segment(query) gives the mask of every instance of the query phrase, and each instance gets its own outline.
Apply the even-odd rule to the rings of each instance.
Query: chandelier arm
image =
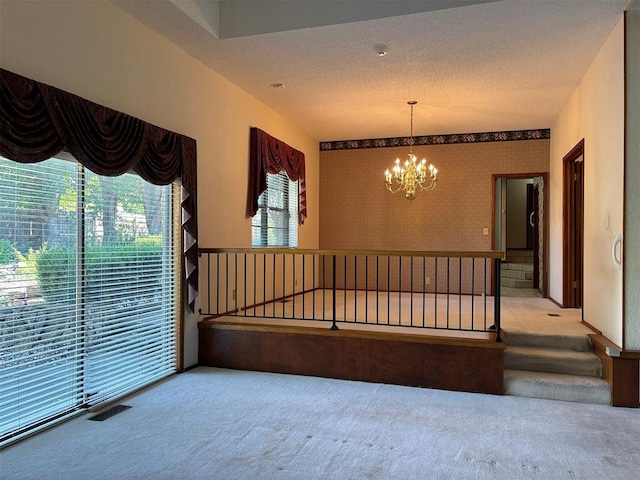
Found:
[[[426,187],[421,184],[419,185],[421,191],[430,191],[436,188],[437,179],[433,179],[429,185],[427,186]]]

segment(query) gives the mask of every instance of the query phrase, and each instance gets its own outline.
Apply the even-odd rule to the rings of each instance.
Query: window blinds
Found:
[[[177,300],[176,224],[172,220],[172,186],[154,186],[131,174],[114,177],[101,177],[70,161],[54,159],[36,164],[19,164],[0,158],[0,279],[0,446],[85,407],[98,405],[146,385],[175,371]]]

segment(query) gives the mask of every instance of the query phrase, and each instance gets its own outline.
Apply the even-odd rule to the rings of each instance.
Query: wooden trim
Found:
[[[549,281],[550,259],[550,188],[549,173],[543,175],[544,179],[543,205],[545,216],[543,226],[544,250],[544,270],[542,273],[542,281],[543,288],[542,293],[543,297],[548,297],[550,289]]]
[[[285,325],[277,325],[253,323],[226,319],[222,320],[214,320],[199,322],[198,329],[212,329],[244,331],[275,332],[285,334],[302,334],[314,336],[319,336],[370,339],[398,342],[422,343],[436,345],[448,345],[462,347],[487,348],[503,350],[507,347],[504,342],[495,342],[495,334],[488,332],[492,338],[488,339],[475,339],[456,337],[429,335],[415,335],[399,333],[341,329],[333,330],[325,328]]]
[[[602,331],[601,331],[590,324],[583,319],[582,322],[583,324],[589,328],[594,332],[597,334],[602,335]]]
[[[478,258],[504,258],[503,252],[487,251],[407,251],[385,250],[333,250],[311,249],[283,248],[276,247],[274,248],[199,248],[199,253],[203,254],[207,253],[234,254],[277,254],[292,255],[359,256],[378,256],[382,257],[391,256],[432,257]]]
[[[571,164],[582,155],[584,163],[584,137],[563,158],[563,267],[563,295],[562,306],[569,308],[577,307],[575,300],[571,295],[573,288],[573,283],[576,279],[572,278],[576,267],[574,263],[575,251],[573,247],[573,241],[575,233],[573,227],[575,220],[575,204],[571,195],[574,190],[571,175]]]
[[[564,309],[565,307],[559,302],[550,296],[549,295],[548,299],[557,306]]]
[[[607,354],[607,348],[617,350],[621,350],[618,346],[602,335],[596,334],[588,334],[594,347],[594,353],[601,359],[603,368],[603,379],[610,385],[611,391],[611,402],[613,406],[620,407],[627,407],[636,408],[640,407],[640,361],[636,358],[631,358],[623,356],[617,357],[612,357]]]

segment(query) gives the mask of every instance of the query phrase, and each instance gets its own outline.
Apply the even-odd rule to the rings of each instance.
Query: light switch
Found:
[[[483,234],[484,236],[488,236],[489,235],[489,231],[488,227],[484,227],[483,230]]]

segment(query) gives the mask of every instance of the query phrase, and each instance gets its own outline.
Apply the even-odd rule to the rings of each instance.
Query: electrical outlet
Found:
[[[237,293],[235,289],[232,292],[232,300],[236,300],[236,293]]]
[[[430,285],[431,284],[431,280],[430,277],[425,277],[425,283],[426,285]]]

